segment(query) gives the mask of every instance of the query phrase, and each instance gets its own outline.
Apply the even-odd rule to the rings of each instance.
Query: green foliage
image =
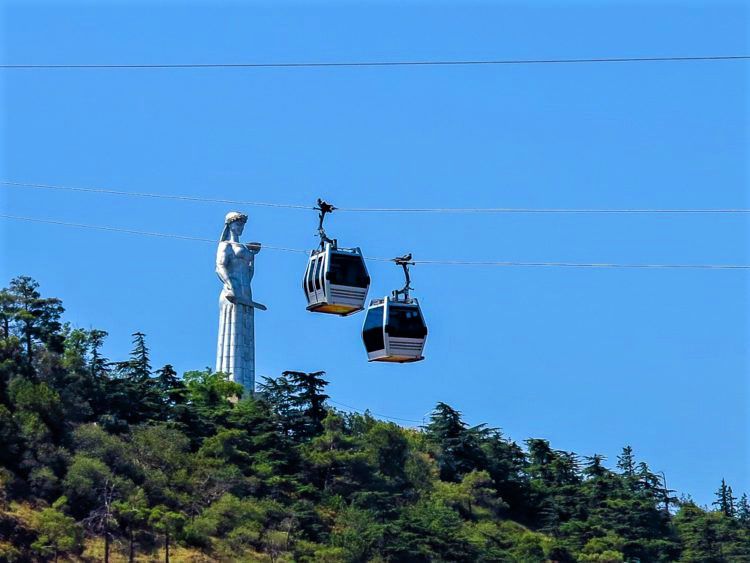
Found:
[[[708,512],[691,503],[686,503],[674,518],[674,522],[684,546],[680,560],[686,562],[704,562],[745,561],[750,560],[750,530],[743,526],[741,521],[727,515],[721,510],[713,512]],[[722,482],[722,488],[726,483]]]
[[[114,482],[115,478],[109,467],[101,460],[83,455],[75,455],[72,461],[64,481],[65,494],[71,500],[72,506],[76,507],[76,512],[81,515],[86,514],[99,504],[100,497],[110,484]]]
[[[408,429],[364,415],[338,412],[328,405],[324,374],[287,371],[264,382],[258,394],[242,398],[243,389],[223,373],[190,370],[181,379],[170,365],[153,370],[145,335],[135,332],[132,350],[126,360],[111,362],[101,354],[105,331],[73,329],[59,321],[63,310],[59,300],[42,297],[34,280],[19,277],[0,293],[0,561],[47,560],[80,556],[84,530],[107,550],[123,545],[132,561],[147,553],[150,561],[191,546],[212,560],[330,562],[575,562],[675,561],[716,562],[750,561],[750,502],[722,481],[713,511],[675,499],[663,476],[655,473],[626,446],[612,471],[600,455],[582,456],[554,449],[546,440],[529,439],[524,448],[504,437],[498,429],[467,425],[459,411],[439,402],[424,429]],[[10,514],[19,505],[31,515]]]
[[[51,507],[43,509],[36,515],[35,524],[38,534],[37,538],[31,545],[31,549],[43,557],[53,557],[56,561],[59,554],[72,554],[80,551],[82,547],[82,532],[81,528],[72,517],[66,515],[60,509],[67,500],[63,497]]]

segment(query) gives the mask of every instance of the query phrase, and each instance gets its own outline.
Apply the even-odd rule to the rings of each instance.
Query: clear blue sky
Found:
[[[695,62],[540,66],[217,70],[2,71],[2,178],[19,181],[308,204],[321,195],[340,206],[748,207],[748,62]],[[300,285],[305,256],[266,250],[258,256],[254,293],[270,309],[257,315],[258,373],[275,376],[285,369],[327,370],[334,400],[397,417],[419,419],[439,401],[451,403],[472,423],[487,422],[519,441],[529,437],[549,438],[555,448],[606,455],[611,465],[625,443],[669,478],[669,485],[707,504],[723,476],[738,491],[749,490],[748,274],[740,271],[664,271],[418,267],[412,275],[431,330],[424,363],[403,366],[367,364],[360,340],[361,315],[343,319],[306,313]],[[741,4],[710,2],[491,3],[487,2],[257,3],[43,3],[3,3],[2,60],[7,63],[260,62],[410,59],[528,58],[741,54],[748,53],[748,12]],[[133,330],[147,333],[155,364],[173,363],[180,371],[214,365],[218,292],[213,245],[2,221],[2,283],[19,274],[33,275],[47,294],[63,298],[72,324],[110,331],[106,352],[116,360],[127,355]],[[734,216],[600,216],[360,215],[339,213],[330,220],[330,234],[377,257],[412,251],[416,257],[535,261],[721,263],[750,263],[748,219]],[[226,206],[0,188],[4,213],[215,238],[220,234]],[[315,246],[315,216],[303,211],[248,208],[248,240],[299,248]],[[372,297],[388,293],[402,281],[394,265],[371,264]]]

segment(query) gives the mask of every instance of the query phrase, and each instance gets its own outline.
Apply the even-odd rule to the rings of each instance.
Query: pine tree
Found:
[[[609,561],[750,562],[750,501],[745,494],[738,501],[724,480],[717,494],[717,510],[706,511],[685,498],[674,516],[670,513],[675,501],[663,475],[655,475],[645,463],[637,463],[629,445],[617,459],[617,473],[609,470],[600,454],[582,459],[574,453],[553,449],[547,440],[528,439],[528,452],[485,425],[469,427],[454,408],[439,402],[424,429],[403,428],[368,415],[342,414],[328,408],[324,373],[285,372],[261,386],[262,393],[237,401],[243,389],[222,373],[194,370],[180,379],[170,364],[153,373],[144,334],[135,332],[129,359],[112,365],[100,352],[106,333],[61,327],[54,314],[26,319],[17,308],[20,297],[8,289],[0,295],[0,561],[75,557],[92,546],[79,543],[81,525],[104,539],[104,558],[120,559],[143,549],[143,558],[157,560],[157,535],[166,558],[190,558],[199,547],[210,560],[381,561]],[[73,502],[47,508],[62,493]],[[26,285],[36,291],[36,282],[28,279]]]
[[[722,478],[721,485],[715,494],[716,500],[711,504],[717,507],[719,512],[720,512],[727,516],[732,516],[732,509],[733,511],[731,496],[731,488],[727,486],[725,479]]]
[[[727,505],[728,511],[727,515],[731,517],[735,517],[736,513],[736,498],[733,494],[732,487],[727,485]]]
[[[11,334],[11,323],[15,317],[18,305],[16,296],[6,288],[0,290],[0,336],[4,339],[8,339]]]
[[[537,479],[545,483],[553,483],[553,473],[551,469],[552,464],[556,457],[555,453],[547,440],[539,439],[527,439],[526,444],[529,452],[528,456],[530,465],[528,470],[533,479]]]
[[[656,496],[661,486],[661,481],[660,477],[652,472],[646,462],[640,462],[638,465],[637,476],[639,489],[643,492],[649,495]]]
[[[166,506],[160,505],[152,509],[149,516],[149,522],[155,530],[162,533],[164,537],[165,563],[170,563],[170,540],[184,524],[185,518],[183,514],[169,510]]]
[[[295,437],[302,439],[309,439],[321,433],[323,429],[323,421],[327,415],[327,409],[324,402],[329,398],[323,391],[328,382],[321,377],[326,373],[321,371],[311,373],[292,371],[285,371],[281,375],[290,382],[293,388],[291,403],[296,410],[296,418],[293,430]]]
[[[88,333],[82,329],[71,329],[66,325],[65,330],[66,335],[64,346],[61,369],[52,369],[56,385],[63,400],[66,416],[70,420],[78,422],[91,420],[100,401],[101,387],[97,380],[93,378],[88,367]]]
[[[88,332],[89,341],[90,371],[93,378],[101,381],[108,377],[110,370],[110,364],[108,360],[101,355],[101,349],[105,339],[108,335],[107,331],[93,329]]]
[[[157,371],[154,384],[158,391],[158,397],[162,414],[160,418],[163,420],[169,420],[171,414],[178,410],[181,411],[181,407],[187,402],[187,389],[184,383],[182,382],[171,364],[167,364]]]
[[[587,463],[584,469],[584,474],[590,478],[599,478],[605,475],[609,471],[603,466],[604,456],[595,453],[594,455],[585,457]]]
[[[736,516],[739,522],[744,526],[750,530],[750,502],[746,493],[743,493],[739,500],[737,505]]]
[[[259,386],[259,392],[256,397],[266,403],[274,414],[285,436],[291,436],[294,419],[294,407],[292,403],[292,399],[294,392],[294,387],[290,381],[283,375],[275,378],[267,377]]]
[[[74,519],[64,514],[61,509],[67,499],[63,497],[49,507],[44,509],[37,515],[35,524],[38,530],[38,539],[30,546],[46,560],[51,557],[52,561],[57,562],[60,554],[69,554],[81,550],[82,536],[80,527]]]
[[[12,314],[10,323],[4,318],[3,323],[11,329],[15,327],[25,346],[27,365],[31,367],[34,356],[34,342],[44,343],[54,352],[62,352],[63,337],[60,333],[61,326],[60,318],[64,310],[60,300],[56,298],[42,298],[38,290],[39,284],[28,276],[20,276],[10,281],[9,290]],[[6,304],[4,317],[8,315],[8,308]],[[3,301],[8,301],[7,294]]]
[[[484,430],[484,425],[470,429],[461,418],[461,413],[444,403],[440,401],[436,406],[431,416],[430,422],[425,428],[426,438],[438,447],[437,457],[442,480],[457,482],[466,474],[475,469],[481,470],[486,468],[486,458],[479,444],[479,438]]]
[[[133,335],[133,347],[129,359],[115,364],[118,378],[109,381],[110,395],[113,399],[112,408],[119,418],[132,424],[141,422],[156,417],[159,410],[159,395],[157,387],[151,379],[151,367],[148,347],[145,342],[145,334],[136,331]]]
[[[150,356],[148,348],[145,342],[145,334],[140,332],[135,332],[133,335],[133,348],[127,361],[119,362],[116,364],[121,376],[126,377],[135,382],[142,382],[148,380],[151,375],[151,371]]]
[[[636,464],[632,448],[631,446],[627,446],[622,449],[622,454],[617,457],[617,468],[622,472],[620,473],[628,477],[634,477],[636,470]]]
[[[665,474],[662,472],[660,476],[660,485],[657,489],[657,495],[663,504],[664,506],[664,510],[668,515],[670,512],[670,507],[678,504],[679,500],[677,497],[672,494],[677,492],[676,491],[668,488]]]

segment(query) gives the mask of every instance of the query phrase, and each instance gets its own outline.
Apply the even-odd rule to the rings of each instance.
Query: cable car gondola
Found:
[[[308,302],[307,311],[345,316],[353,314],[364,309],[370,280],[362,253],[359,248],[339,248],[336,240],[328,238],[323,228],[323,221],[326,214],[331,212],[336,208],[320,199],[317,208],[320,212],[318,232],[322,242],[318,249],[311,251],[303,281],[303,288]]]
[[[394,362],[399,363],[416,362],[424,359],[422,354],[428,331],[418,300],[409,296],[411,288],[408,266],[413,264],[411,254],[393,260],[403,267],[406,278],[406,283],[403,289],[394,291],[392,296],[372,300],[368,308],[363,327],[362,336],[368,356],[368,361]]]

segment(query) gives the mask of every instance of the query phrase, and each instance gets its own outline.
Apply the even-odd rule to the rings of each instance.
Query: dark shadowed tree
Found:
[[[282,373],[282,377],[288,379],[292,386],[293,392],[291,399],[291,404],[295,414],[292,430],[296,438],[302,440],[309,439],[323,432],[323,421],[327,415],[327,410],[324,402],[330,397],[323,392],[328,382],[323,378],[325,371],[311,372],[286,371]]]
[[[461,413],[444,403],[439,402],[431,415],[430,422],[425,428],[425,434],[428,440],[437,447],[437,458],[440,470],[440,477],[444,480],[458,482],[466,474],[476,469],[484,469],[486,465],[486,458],[480,446],[479,438],[482,434],[483,427],[471,428],[461,419]]]
[[[626,446],[622,449],[622,453],[617,458],[617,468],[620,470],[621,474],[627,477],[631,477],[635,476],[636,470],[636,463],[632,447],[630,446]]]

